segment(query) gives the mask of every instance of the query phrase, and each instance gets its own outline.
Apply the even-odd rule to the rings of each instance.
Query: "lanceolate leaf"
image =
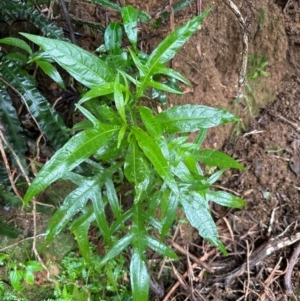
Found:
[[[178,257],[174,251],[170,248],[161,242],[149,236],[147,236],[147,243],[150,248],[160,254],[164,256],[165,256],[169,257],[173,259],[177,259]]]
[[[51,64],[50,63],[45,61],[41,61],[37,60],[36,62],[38,65],[43,71],[46,74],[51,78],[61,87],[64,89],[66,89],[64,82],[56,68]]]
[[[94,55],[87,51],[77,46],[70,43],[47,38],[40,36],[35,36],[30,34],[22,33],[22,35],[38,45],[44,50],[63,68],[67,71],[77,80],[86,86],[92,88],[99,84],[101,84],[104,82],[111,81],[114,77],[113,73],[106,64]]]
[[[226,168],[234,168],[238,169],[245,170],[244,166],[243,166],[231,157],[224,153],[216,150],[202,150],[195,154],[193,155],[200,161],[208,165],[221,167]]]
[[[47,100],[39,93],[30,77],[25,75],[14,63],[7,60],[3,59],[0,68],[0,76],[3,78],[20,93],[20,97],[23,103],[25,103],[29,108],[30,114],[32,114],[38,123],[40,128],[51,141],[51,142],[55,148],[61,147],[68,139],[68,135],[66,132],[66,128],[60,116],[51,107]]]
[[[73,222],[70,226],[70,231],[74,233],[76,238],[81,255],[84,257],[87,262],[90,262],[90,245],[88,237],[88,231],[90,228],[91,223],[95,220],[95,216],[94,211],[92,206],[88,206],[90,207],[85,207],[82,211],[82,215]]]
[[[52,183],[77,166],[108,142],[111,137],[118,131],[118,127],[102,124],[98,128],[86,130],[74,136],[58,151],[55,154],[42,169],[29,188],[24,198],[24,204],[27,204],[29,200],[47,187]]]
[[[235,116],[223,110],[200,105],[183,105],[172,107],[164,111],[157,115],[162,127],[167,133],[186,132],[191,132],[203,129],[204,128],[209,128],[230,122],[234,122],[239,120]]]
[[[130,269],[130,275],[131,285],[133,297],[133,301],[147,301],[148,299],[149,287],[149,277],[146,264],[143,260],[140,254],[135,249],[134,252],[131,258]]]
[[[212,191],[208,189],[205,193],[207,200],[209,200],[219,204],[223,206],[226,206],[232,208],[243,208],[245,205],[246,204],[244,200],[231,194],[224,191]]]
[[[122,29],[119,23],[115,22],[111,22],[107,27],[104,34],[104,38],[106,49],[114,54],[118,54],[120,52],[120,48],[122,43]]]
[[[143,151],[155,168],[157,172],[161,177],[164,180],[174,193],[178,193],[178,188],[170,169],[169,165],[167,161],[164,157],[160,148],[152,138],[139,128],[133,128],[133,132],[138,142],[139,146]]]
[[[24,41],[18,38],[8,37],[6,38],[0,39],[0,44],[5,44],[13,46],[18,47],[24,50],[29,54],[32,54],[32,51],[29,45]]]
[[[137,46],[137,38],[138,34],[137,21],[137,13],[135,9],[131,6],[124,6],[121,11],[123,22],[124,28],[128,38],[131,43],[134,47],[135,49]]]
[[[138,146],[136,141],[133,139],[132,140],[128,148],[128,150],[125,159],[124,169],[124,173],[128,181],[136,185],[143,182],[146,179],[150,177],[150,169],[147,161],[143,154],[141,152]]]
[[[180,201],[183,207],[185,214],[191,225],[197,229],[202,237],[207,240],[215,246],[219,246],[220,242],[218,236],[218,232],[215,224],[207,207],[206,200],[203,198],[202,203],[198,196],[194,198],[192,194],[188,194],[183,192],[180,196]]]

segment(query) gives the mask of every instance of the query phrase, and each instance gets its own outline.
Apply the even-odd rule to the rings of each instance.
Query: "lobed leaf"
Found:
[[[54,147],[57,148],[61,147],[68,139],[68,135],[66,131],[66,127],[63,121],[57,112],[53,110],[48,102],[40,93],[35,86],[35,84],[32,79],[24,70],[20,70],[14,63],[4,58],[1,65],[0,72],[0,76],[6,80],[10,85],[14,87],[19,94],[23,103],[29,108],[30,113],[36,120],[40,128],[51,141]]]
[[[209,128],[230,122],[234,122],[239,120],[235,116],[229,113],[224,110],[214,108],[200,105],[191,105],[183,105],[171,107],[164,111],[158,114],[157,117],[161,124],[165,132],[170,133],[187,132],[191,132],[204,129]]]

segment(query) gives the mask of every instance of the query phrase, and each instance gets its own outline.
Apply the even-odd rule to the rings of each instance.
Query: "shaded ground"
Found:
[[[208,148],[220,148],[244,164],[248,171],[242,173],[234,171],[227,172],[220,182],[219,188],[231,191],[243,197],[247,203],[247,208],[239,211],[229,210],[213,204],[212,212],[219,229],[221,238],[230,254],[226,258],[200,239],[192,228],[183,224],[174,235],[174,246],[181,254],[180,246],[202,260],[208,265],[206,269],[201,268],[199,264],[195,265],[192,257],[183,255],[173,268],[169,263],[160,266],[161,270],[172,271],[160,277],[158,268],[153,273],[152,300],[288,300],[285,290],[284,277],[297,239],[300,203],[300,50],[300,5],[297,0],[284,1],[269,0],[237,1],[244,16],[251,20],[249,47],[249,66],[256,69],[255,55],[268,61],[268,76],[248,81],[252,94],[245,88],[245,98],[237,101],[237,82],[239,70],[241,64],[242,38],[237,20],[222,0],[203,1],[203,10],[212,6],[212,11],[204,23],[202,30],[197,32],[173,60],[173,68],[180,72],[192,82],[192,88],[186,88],[183,98],[169,98],[169,104],[193,103],[225,108],[241,117],[244,123],[235,127],[229,126],[210,130],[204,146]],[[75,19],[96,22],[106,25],[107,12],[99,10],[95,5],[74,2],[70,10]],[[160,40],[164,38],[174,25],[167,18],[158,29],[141,28],[141,47],[150,52]],[[79,41],[84,48],[92,50],[99,46],[101,40],[98,33],[89,32],[83,27]],[[133,0],[126,3],[148,11],[153,17],[168,4],[153,0],[148,2]],[[193,3],[175,15],[174,28],[187,21],[196,14],[196,4]],[[300,295],[300,283],[299,276],[300,264],[296,264],[293,270],[292,279],[294,293]],[[53,95],[57,87],[52,87],[45,82],[44,90]],[[281,247],[280,243],[292,245]],[[115,18],[111,12],[109,19]],[[175,285],[179,279],[181,285]]]

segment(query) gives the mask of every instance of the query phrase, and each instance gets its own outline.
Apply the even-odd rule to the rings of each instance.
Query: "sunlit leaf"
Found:
[[[223,191],[212,191],[208,189],[208,190],[205,191],[205,194],[207,199],[223,206],[226,206],[232,208],[236,208],[240,209],[244,207],[246,203],[245,202],[242,198],[237,197],[227,192]]]
[[[120,53],[120,49],[122,42],[122,29],[119,23],[117,22],[111,22],[107,27],[104,34],[104,40],[106,48],[107,51],[111,51],[114,54],[118,54]]]

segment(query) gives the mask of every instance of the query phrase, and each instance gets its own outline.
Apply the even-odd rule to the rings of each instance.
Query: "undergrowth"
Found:
[[[22,49],[22,61],[12,55],[3,57],[1,70],[3,99],[14,112],[6,115],[15,122],[19,122],[13,109],[7,87],[17,91],[28,110],[44,105],[45,111],[32,113],[37,122],[41,121],[41,129],[58,150],[39,172],[28,189],[24,199],[24,206],[57,180],[69,180],[78,187],[69,193],[50,221],[45,240],[45,246],[67,227],[75,235],[81,255],[87,264],[108,269],[106,277],[110,277],[109,269],[113,261],[120,267],[123,252],[128,252],[130,258],[129,275],[133,300],[149,300],[149,280],[147,256],[149,249],[168,258],[177,259],[177,255],[165,242],[164,238],[170,235],[170,229],[175,221],[178,208],[182,208],[188,221],[198,230],[201,236],[226,254],[226,249],[219,238],[217,228],[210,212],[210,202],[234,208],[241,208],[244,204],[243,200],[229,193],[216,190],[214,185],[228,168],[245,169],[242,165],[227,155],[217,150],[201,150],[208,128],[238,121],[236,117],[223,110],[200,105],[184,105],[167,108],[159,113],[145,105],[145,100],[154,105],[156,100],[165,101],[167,92],[182,95],[180,88],[182,84],[190,85],[189,81],[180,74],[166,65],[199,27],[210,11],[204,12],[177,29],[163,40],[149,55],[138,50],[138,25],[140,18],[147,20],[147,14],[136,10],[132,6],[119,7],[114,4],[109,7],[120,12],[122,21],[109,24],[104,33],[104,44],[97,49],[99,57],[79,47],[63,40],[61,36],[52,38],[24,33],[20,34],[38,46],[39,51],[33,51],[28,43],[18,38],[3,38],[0,42]],[[69,139],[64,125],[57,115],[39,95],[27,70],[33,64],[51,71],[52,79],[64,86],[52,62],[59,65],[81,84],[82,97],[76,105],[77,110],[86,118],[73,126],[73,136]],[[92,225],[97,227],[105,249],[105,255],[95,258],[91,252],[88,234]],[[69,267],[76,265],[74,272],[68,267],[66,277],[75,280],[87,272],[82,261],[69,263]],[[74,292],[67,286],[60,286],[56,288],[56,300],[67,300]],[[121,47],[125,34],[130,43],[130,47]],[[190,132],[196,132],[196,138],[191,142]],[[212,173],[207,173],[207,166],[213,166]],[[82,269],[78,276],[78,264]],[[89,290],[95,289],[86,285]]]

